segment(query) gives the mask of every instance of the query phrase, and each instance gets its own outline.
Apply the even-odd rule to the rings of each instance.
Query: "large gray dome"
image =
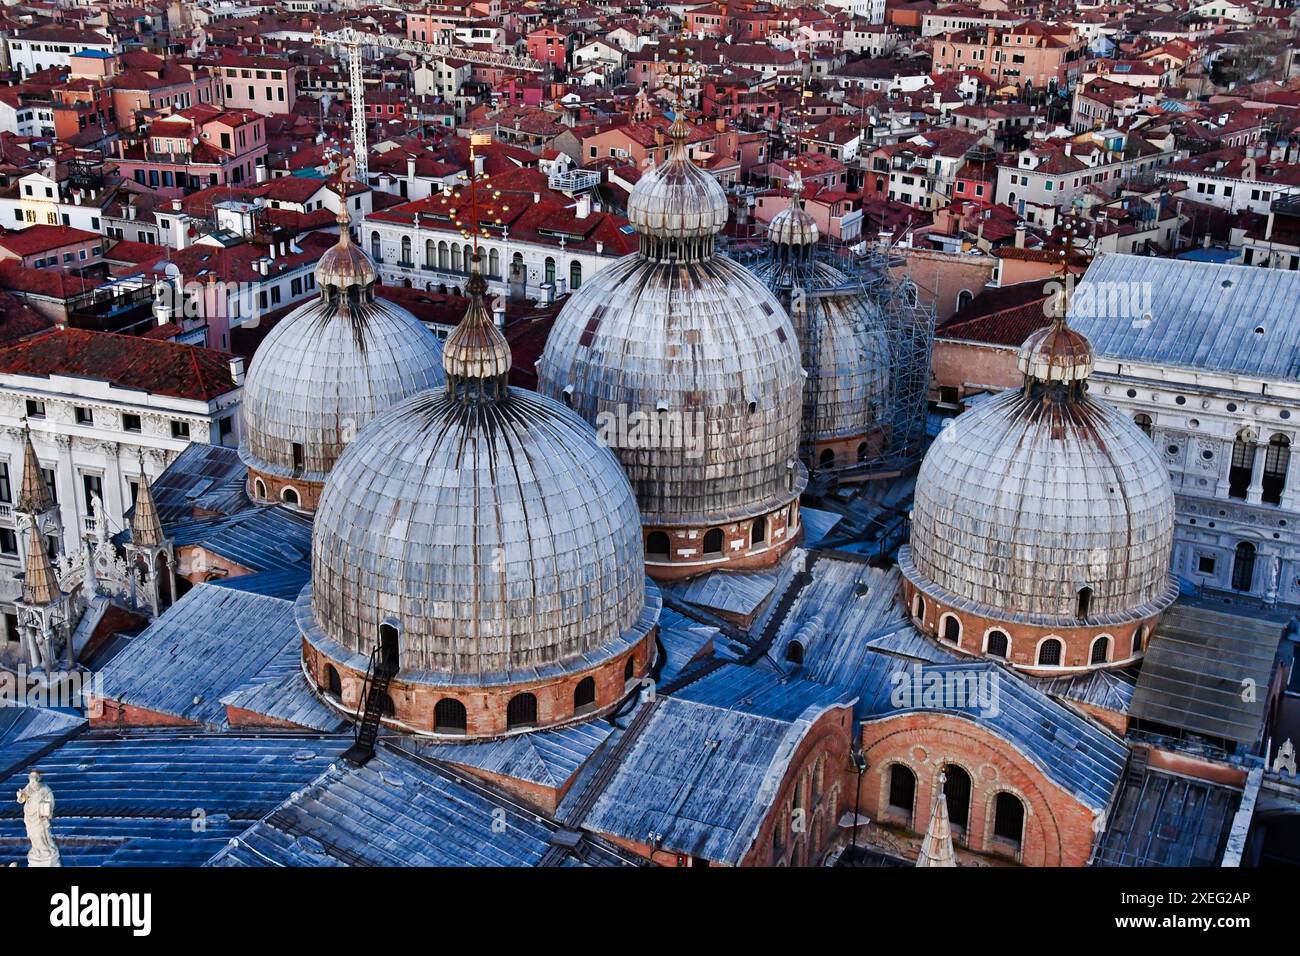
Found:
[[[554,401],[531,392],[508,388],[487,359],[506,347],[481,304],[481,276],[471,279],[472,306],[461,326],[456,365],[448,364],[448,387],[414,396],[377,418],[342,455],[327,484],[314,520],[311,601],[315,630],[352,653],[370,654],[382,623],[396,624],[400,634],[399,662],[404,674],[421,670],[437,683],[490,683],[572,661],[587,668],[645,637],[646,589],[643,548],[635,500],[619,464],[582,419]],[[478,349],[484,360],[467,360]]]
[[[323,481],[348,443],[360,429],[391,405],[417,392],[444,384],[440,344],[435,336],[406,310],[370,295],[368,290],[357,290],[352,297],[335,287],[322,286],[322,296],[302,306],[279,323],[257,349],[242,392],[243,435],[240,454],[251,469],[273,475]],[[302,467],[295,467],[295,443],[303,449]]]
[[[714,236],[724,220],[710,203],[707,215],[692,220],[688,208],[698,208],[701,192],[721,196],[721,189],[685,157],[683,128],[674,123],[674,153],[666,164],[642,177],[633,192],[640,206],[655,208],[655,222],[638,222],[642,250],[598,272],[574,294],[559,315],[538,365],[539,390],[573,407],[615,448],[636,493],[644,523],[653,526],[708,526],[765,514],[796,498],[807,478],[797,461],[803,381],[796,331],[782,306],[748,269],[714,253]],[[687,437],[698,436],[699,443],[664,436],[644,441],[654,424],[633,431],[643,416],[649,423],[684,423]]]
[[[1090,617],[1148,615],[1169,603],[1174,501],[1169,476],[1150,440],[1117,407],[1091,399],[1083,388],[1092,357],[1085,339],[1063,327],[1032,338],[1020,358],[1027,386],[1006,392],[958,418],[940,434],[925,457],[916,482],[909,558],[918,576],[939,589],[937,598],[1014,619],[1045,623],[1076,620],[1080,588],[1091,588]],[[1046,370],[1073,369],[1065,376]]]

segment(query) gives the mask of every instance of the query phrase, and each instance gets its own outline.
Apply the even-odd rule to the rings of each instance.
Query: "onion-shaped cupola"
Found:
[[[789,181],[790,203],[769,222],[767,256],[754,268],[758,276],[789,312],[797,332],[805,374],[800,457],[809,469],[821,475],[835,476],[856,468],[864,468],[879,456],[888,441],[892,410],[890,342],[885,315],[859,279],[837,267],[818,245],[820,233],[815,220],[802,206],[803,182],[797,170]]]
[[[618,706],[628,680],[645,674],[652,664],[660,595],[645,576],[638,512],[631,488],[616,459],[585,422],[554,399],[506,385],[512,353],[482,299],[486,285],[475,254],[467,313],[445,343],[446,385],[416,394],[380,415],[341,456],[326,485],[314,523],[312,581],[297,603],[307,672],[332,702],[353,713],[361,708],[358,689],[377,646],[394,656],[399,667],[390,687],[390,725],[420,733],[481,737],[561,724]]]
[[[640,250],[599,272],[571,297],[558,317],[538,366],[539,390],[577,410],[616,452],[637,496],[644,528],[649,573],[660,580],[683,577],[721,567],[758,567],[772,564],[798,538],[798,499],[808,479],[798,456],[803,377],[795,329],[780,302],[744,267],[716,252],[716,238],[727,223],[728,199],[715,179],[691,161],[685,148],[690,129],[679,115],[669,129],[672,142],[668,161],[645,172],[628,198],[628,216],[640,237]]]
[[[912,618],[926,631],[968,653],[994,656],[1026,670],[1056,673],[1123,664],[1141,655],[1162,611],[1178,596],[1170,570],[1175,504],[1168,472],[1149,438],[1119,408],[1089,395],[1086,384],[1094,363],[1089,340],[1059,319],[1026,340],[1017,358],[1025,383],[956,418],[934,441],[919,471],[912,514],[910,546],[899,551]]]
[[[790,202],[786,208],[777,212],[769,223],[768,234],[773,257],[779,260],[800,262],[807,261],[811,256],[821,235],[813,217],[803,208],[802,201],[803,184],[801,174],[796,170],[789,179]]]
[[[242,429],[241,456],[248,468],[247,492],[254,501],[281,502],[306,509],[314,509],[325,479],[345,447],[372,419],[398,401],[443,382],[441,346],[436,337],[411,313],[375,295],[377,272],[369,257],[351,241],[345,196],[340,199],[339,241],[320,258],[314,273],[319,295],[276,324],[256,351],[241,396]]]

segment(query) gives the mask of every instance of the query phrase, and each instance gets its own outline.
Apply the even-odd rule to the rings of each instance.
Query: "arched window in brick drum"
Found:
[[[596,702],[596,685],[593,677],[588,676],[579,682],[574,691],[574,707],[575,713],[582,713],[588,710],[594,709]]]
[[[719,554],[723,552],[724,537],[723,532],[719,529],[714,528],[706,532],[703,539],[703,552],[706,554]]]
[[[342,688],[340,676],[336,668],[331,665],[327,665],[326,670],[326,674],[327,692],[332,696],[341,698],[342,694]]]
[[[944,791],[951,826],[965,830],[968,826],[972,784],[970,776],[962,767],[950,764],[944,767]]]
[[[751,540],[752,544],[758,544],[766,541],[767,533],[767,522],[765,517],[760,517],[755,519],[752,525],[752,529]]]
[[[1132,645],[1132,653],[1136,654],[1143,651],[1148,631],[1147,626],[1141,625],[1134,634]]]
[[[1090,664],[1102,664],[1108,662],[1110,655],[1110,638],[1104,635],[1097,638],[1092,645],[1090,660]]]
[[[1040,644],[1038,656],[1038,664],[1045,666],[1058,666],[1061,662],[1062,642],[1054,638],[1049,638]]]
[[[890,767],[889,790],[888,801],[891,808],[905,813],[907,818],[907,825],[911,828],[916,785],[916,777],[911,769],[901,764],[895,764]]]
[[[959,644],[961,636],[961,623],[955,615],[947,615],[944,620],[943,631],[944,639],[953,644]]]
[[[534,726],[537,722],[537,699],[532,693],[523,693],[515,695],[507,704],[507,729]]]
[[[1077,601],[1076,616],[1081,619],[1088,618],[1093,594],[1093,590],[1091,586],[1083,586],[1077,590]]]
[[[833,467],[835,463],[835,452],[831,449],[824,449],[819,458],[820,467],[825,468]]]
[[[1014,795],[1004,791],[997,794],[995,801],[994,836],[1014,843],[1018,846],[1022,842],[1024,815],[1024,806],[1020,799]]]
[[[666,533],[659,531],[655,531],[648,535],[646,541],[646,550],[647,554],[655,557],[668,557],[670,550],[670,541],[669,537]]]
[[[467,729],[467,713],[464,704],[455,698],[442,698],[435,706],[434,718],[435,722],[435,732],[449,734],[464,734]]]
[[[626,660],[624,672],[624,678],[625,682],[634,678],[635,674],[636,660],[634,655],[630,655]]]
[[[993,630],[988,634],[987,641],[987,652],[989,656],[1006,659],[1009,653],[1009,640],[1007,635],[1003,632],[999,630]]]

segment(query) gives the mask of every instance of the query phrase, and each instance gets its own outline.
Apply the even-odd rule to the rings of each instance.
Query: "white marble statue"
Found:
[[[53,792],[43,783],[41,774],[34,769],[29,775],[28,784],[17,792],[17,802],[23,805],[23,814],[26,831],[31,847],[27,857],[29,867],[57,867],[61,865],[59,851],[52,837],[51,828],[55,802]]]

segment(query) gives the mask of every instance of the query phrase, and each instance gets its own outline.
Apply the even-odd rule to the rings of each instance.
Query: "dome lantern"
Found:
[[[803,180],[797,169],[791,175],[789,182],[790,198],[789,205],[774,216],[769,224],[768,235],[773,255],[782,259],[806,260],[819,240],[820,233],[814,219],[802,206]]]
[[[641,238],[641,256],[654,261],[699,261],[713,254],[716,236],[725,228],[730,212],[725,192],[715,178],[700,168],[690,159],[687,146],[691,128],[679,110],[668,132],[671,144],[666,162],[647,170],[633,189],[627,204],[628,219]]]
[[[341,168],[337,191],[339,195],[339,210],[335,218],[339,228],[339,241],[321,257],[315,269],[315,277],[323,298],[342,298],[355,302],[363,298],[369,301],[373,296],[373,287],[378,277],[376,268],[364,251],[352,242],[350,233],[351,223],[348,211],[348,185],[351,181]]]
[[[466,313],[444,343],[443,358],[448,394],[465,401],[502,401],[509,396],[507,384],[512,358],[508,342],[493,320],[484,301],[487,285],[481,269],[481,254],[476,247],[471,260],[471,274],[466,288],[470,301]]]
[[[1018,355],[1018,367],[1025,376],[1027,383],[1051,384],[1056,383],[1071,385],[1085,381],[1093,370],[1094,354],[1091,344],[1085,336],[1069,327],[1063,315],[1047,326],[1033,333],[1022,345]]]

